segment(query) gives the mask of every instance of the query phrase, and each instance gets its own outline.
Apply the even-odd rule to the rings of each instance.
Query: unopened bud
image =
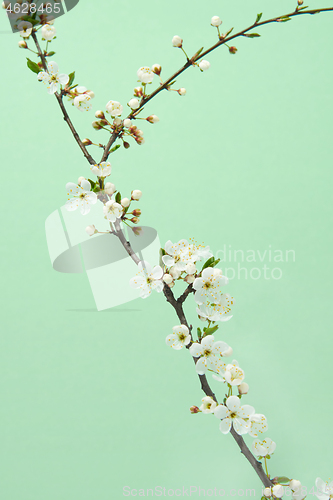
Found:
[[[134,211],[132,212],[134,216],[140,216],[142,212],[141,211],[140,209],[134,209],[136,210],[132,210]]]
[[[113,125],[116,127],[118,127],[122,125],[122,120],[119,118],[115,118],[113,122]]]
[[[190,284],[194,283],[195,279],[195,276],[193,275],[188,275],[185,277],[185,281],[189,284]]]
[[[158,64],[153,64],[152,69],[152,70],[155,74],[159,76],[161,72],[162,69],[160,65]]]
[[[124,141],[123,144],[124,148],[126,149],[130,148],[130,144],[126,141]]]
[[[220,20],[219,16],[213,16],[211,19],[211,25],[215,27],[217,27],[221,25],[222,23],[221,18]]]
[[[85,229],[88,235],[91,236],[97,233],[98,232],[95,226],[94,225],[90,225],[85,228],[87,229]]]
[[[109,124],[107,120],[105,119],[101,119],[99,122],[100,125],[103,126],[107,126]]]
[[[184,96],[186,93],[187,92],[185,88],[181,88],[178,90],[178,94],[181,96]]]
[[[185,272],[190,275],[194,274],[196,271],[197,270],[195,264],[193,263],[188,263],[185,267]]]
[[[278,485],[273,486],[272,491],[273,495],[277,498],[282,498],[284,494],[284,489],[282,485],[280,484],[276,484]]]
[[[138,144],[141,145],[145,143],[145,139],[144,138],[139,136],[140,137],[136,137],[135,139]]]
[[[289,487],[294,491],[295,491],[301,488],[301,482],[298,480],[292,479],[289,484]]]
[[[129,107],[132,109],[138,109],[140,107],[140,103],[139,103],[138,99],[134,98],[132,99],[128,102]]]
[[[304,0],[298,0],[297,2],[300,7],[304,2],[302,1]]]
[[[131,199],[134,200],[139,201],[142,196],[142,192],[139,190],[133,190],[131,193]]]
[[[136,129],[135,134],[135,135],[139,137],[143,137],[144,133],[141,129]]]
[[[236,54],[237,50],[238,50],[235,46],[231,46],[230,48],[229,46],[229,52],[232,54]]]
[[[125,119],[123,122],[124,127],[129,128],[132,126],[132,121],[129,119]]]
[[[141,87],[135,87],[134,90],[134,95],[137,97],[142,97],[143,93],[143,88]]]
[[[21,40],[23,41],[19,41],[18,44],[19,48],[26,49],[28,48],[28,46],[26,42],[27,41]]]
[[[78,185],[80,186],[82,181],[85,180],[86,180],[86,178],[82,176],[81,175],[78,179]]]
[[[173,277],[169,274],[167,273],[163,275],[163,281],[167,284],[171,284],[173,281]]]
[[[210,68],[210,64],[209,61],[205,60],[202,60],[199,64],[199,68],[203,71],[205,71],[209,69]]]
[[[182,46],[183,40],[177,35],[172,38],[172,43],[173,47],[181,48]]]
[[[134,234],[138,236],[140,235],[142,231],[142,227],[134,227],[136,226],[132,227],[131,228]]]
[[[148,121],[148,122],[153,124],[158,122],[160,121],[158,117],[155,115],[150,115],[150,116],[145,119]]]
[[[121,201],[121,205],[125,208],[127,208],[130,204],[131,203],[129,199],[127,198],[123,198]]]
[[[95,130],[99,130],[102,129],[102,125],[101,127],[100,122],[96,121],[92,122],[92,125]]]
[[[88,95],[92,98],[96,97],[95,96],[95,93],[93,91],[89,90],[84,93]]]
[[[139,218],[138,217],[134,217],[131,219],[129,220],[134,224],[140,223],[139,222]]]
[[[266,487],[263,492],[263,495],[268,498],[271,497],[271,488],[267,487]]]
[[[195,414],[201,412],[201,410],[196,406],[192,406],[191,408],[190,406],[190,410],[191,414]]]
[[[104,189],[107,194],[111,196],[113,195],[116,190],[116,188],[114,184],[110,182],[107,182],[105,185]]]
[[[247,394],[249,390],[249,385],[246,383],[245,382],[241,383],[238,387],[238,391],[240,395]]]
[[[99,110],[95,112],[95,117],[101,119],[105,119],[105,116],[103,111],[101,110]]]
[[[82,143],[86,146],[88,146],[92,144],[92,141],[90,139],[86,138],[82,140]]]

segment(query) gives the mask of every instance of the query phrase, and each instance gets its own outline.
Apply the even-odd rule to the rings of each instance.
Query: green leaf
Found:
[[[249,34],[245,34],[244,36],[249,38],[253,38],[260,37],[261,35],[257,33],[251,33]]]
[[[227,31],[223,38],[226,38],[230,33],[231,35],[231,31],[232,32],[234,28],[232,28],[228,31]]]
[[[201,329],[198,327],[197,330],[197,334],[199,341],[201,339],[202,335]]]
[[[256,22],[257,24],[260,20],[263,14],[262,13],[258,13],[260,14],[257,14]]]
[[[284,16],[280,18],[279,17],[278,22],[286,22],[290,20],[291,20],[291,18],[287,16]]]
[[[73,72],[68,75],[69,77],[69,81],[67,85],[69,87],[73,84],[75,77],[75,71]]]
[[[203,266],[202,269],[203,271],[206,268],[211,266],[211,264],[216,260],[214,259],[216,258],[212,257],[208,259]]]
[[[49,52],[48,52],[47,56],[51,56],[55,55],[55,52],[53,51]]]
[[[88,179],[89,183],[90,182],[92,190],[94,188],[97,183],[96,182],[91,180],[92,179]]]
[[[121,200],[121,193],[118,191],[115,198],[115,201],[120,204]]]
[[[165,250],[162,248],[160,248],[159,253],[159,263],[160,267],[162,267],[163,269],[164,264],[162,260],[162,256],[165,255]]]
[[[296,10],[300,11],[308,8],[308,6],[303,6],[301,7],[300,7]]]
[[[30,16],[26,15],[27,16],[23,16],[19,19],[25,20],[23,21],[27,21],[29,22],[34,26],[40,23],[39,22],[39,21]]]
[[[114,152],[118,149],[120,148],[120,144],[119,144],[115,146],[110,150],[110,153]]]
[[[94,187],[92,189],[93,192],[97,192],[101,191],[101,190],[100,186],[96,183]]]
[[[276,479],[278,483],[288,483],[292,480],[290,479],[289,478],[285,476],[280,476],[282,477],[277,477]]]
[[[176,81],[175,79],[174,81],[173,81],[167,85],[169,86],[173,85]]]
[[[38,65],[38,64],[32,61],[28,58],[27,59],[27,65],[29,69],[33,72],[37,74],[41,72],[42,70]]]
[[[194,62],[196,60],[201,53],[203,51],[204,47],[201,47],[195,54],[192,58]]]
[[[218,329],[219,327],[219,325],[215,325],[214,327],[206,328],[204,330],[204,337],[206,337],[206,336],[214,334]]]

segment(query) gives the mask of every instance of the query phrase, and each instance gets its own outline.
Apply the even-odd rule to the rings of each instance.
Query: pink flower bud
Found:
[[[139,218],[138,217],[134,217],[131,219],[129,220],[134,224],[140,223],[139,222]]]
[[[200,410],[197,406],[193,406],[189,408],[191,409],[190,410],[191,414],[195,414],[201,411]]]
[[[82,140],[82,143],[86,146],[88,146],[92,144],[92,141],[90,139],[86,138]]]
[[[134,216],[140,216],[142,212],[141,211],[140,209],[134,209],[136,210],[132,210],[134,211],[132,212]]]
[[[238,50],[235,46],[231,46],[229,49],[229,52],[232,54],[236,54],[237,50]]]
[[[152,67],[152,71],[157,75],[159,76],[161,72],[162,69],[160,65],[158,64],[154,64]]]
[[[159,118],[155,115],[151,115],[145,119],[148,121],[148,122],[153,124],[159,122]]]

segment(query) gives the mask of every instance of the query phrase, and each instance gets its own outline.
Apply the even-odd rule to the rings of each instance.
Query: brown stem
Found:
[[[64,119],[68,125],[73,135],[83,154],[87,160],[91,164],[95,166],[96,162],[88,152],[81,140],[69,116],[63,103],[63,96],[56,91],[55,96],[62,111]],[[42,51],[35,31],[33,29],[32,33],[32,37],[35,43],[38,53],[38,55],[40,58],[44,69],[47,73],[47,64],[44,53]]]
[[[226,38],[223,38],[211,47],[199,55],[194,61],[198,61],[217,48],[236,38],[246,35],[246,33],[254,28],[275,22],[280,22],[279,19],[286,17],[294,17],[300,15],[305,15],[307,14],[312,15],[323,12],[333,11],[333,7],[331,8],[323,8],[303,11],[297,10],[291,13],[280,16],[261,22],[256,22],[247,28],[237,33]],[[139,108],[129,114],[127,118],[131,119],[135,118],[135,115],[152,99],[163,90],[167,89],[171,82],[177,78],[181,74],[194,64],[193,58],[189,60],[177,71],[154,91],[149,95],[142,98]],[[104,149],[104,152],[101,161],[106,161],[110,153],[110,150],[113,144],[119,136],[120,132],[114,132],[111,136],[107,144]]]

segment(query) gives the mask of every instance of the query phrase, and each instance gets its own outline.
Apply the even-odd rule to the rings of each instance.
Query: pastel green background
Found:
[[[223,46],[208,57],[212,68],[204,73],[190,69],[177,82],[188,89],[185,98],[165,91],[146,108],[159,116],[160,124],[142,124],[147,144],[119,150],[112,158],[112,180],[125,196],[132,189],[142,189],[142,222],[158,229],[161,241],[193,237],[210,245],[215,252],[230,244],[233,249],[264,251],[269,248],[295,251],[295,262],[277,263],[283,273],[282,279],[233,279],[227,289],[237,298],[233,317],[215,336],[230,343],[251,387],[246,402],[268,417],[268,436],[278,443],[270,468],[272,475],[290,475],[312,488],[316,477],[332,478],[332,294],[332,110],[332,13],[328,13],[261,28],[262,38],[237,40],[238,54],[232,57]],[[178,322],[162,294],[97,313],[86,276],[58,274],[51,268],[43,230],[46,217],[65,202],[65,183],[89,174],[88,166],[64,123],[56,103],[25,66],[26,51],[17,49],[18,35],[2,34],[1,122],[2,206],[1,274],[2,278],[0,368],[1,377],[0,412],[1,498],[7,500],[103,500],[123,498],[122,488],[184,487],[257,489],[256,499],[260,497],[260,484],[231,437],[220,434],[215,417],[189,414],[189,406],[200,403],[202,395],[189,353],[168,350],[164,339]],[[138,67],[159,62],[166,77],[179,68],[185,58],[170,44],[173,34],[183,36],[189,54],[214,43],[216,34],[209,21],[212,15],[223,17],[223,29],[248,27],[259,11],[270,17],[293,11],[293,0],[172,1],[81,1],[74,10],[57,21],[58,38],[51,44],[62,72],[77,71],[77,82],[95,90],[94,109],[102,109],[110,98],[125,103],[130,99]],[[90,128],[93,115],[69,109],[81,135],[99,141],[106,137]],[[190,299],[186,307],[191,322],[197,326],[194,302]],[[328,0],[312,2],[311,7],[333,6]],[[224,388],[213,380],[213,387],[221,397]],[[8,29],[6,18],[2,15],[0,29]],[[264,265],[243,263],[248,269]]]

